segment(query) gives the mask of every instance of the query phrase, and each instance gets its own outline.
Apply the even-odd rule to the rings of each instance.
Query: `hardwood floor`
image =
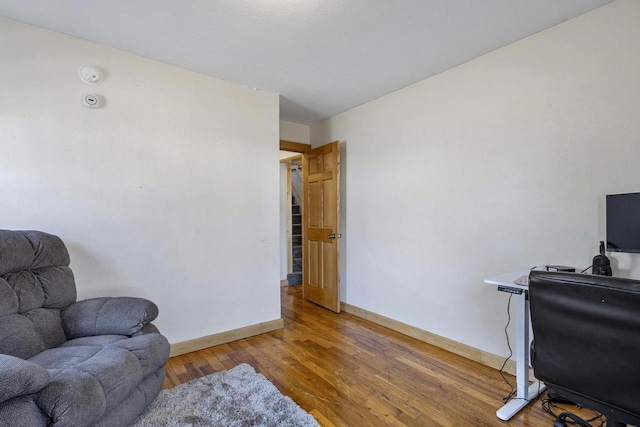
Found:
[[[496,370],[345,313],[336,314],[301,299],[301,287],[282,287],[282,313],[285,329],[171,358],[166,367],[168,374],[164,384],[166,388],[246,362],[267,378],[284,394],[290,397],[324,426],[517,426],[549,427],[553,425],[553,418],[543,411],[539,399],[533,402],[508,422],[499,421],[495,415],[509,389]],[[507,376],[511,383],[515,385],[515,378]]]

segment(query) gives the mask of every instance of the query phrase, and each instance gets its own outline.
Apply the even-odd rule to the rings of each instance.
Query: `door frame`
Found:
[[[279,146],[281,151],[289,151],[299,153],[305,153],[311,150],[312,148],[310,144],[307,144],[290,141],[279,139]]]

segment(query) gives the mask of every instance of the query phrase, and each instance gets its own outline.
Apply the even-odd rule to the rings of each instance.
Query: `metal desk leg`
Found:
[[[529,401],[536,398],[546,387],[543,383],[535,382],[529,386],[529,309],[526,294],[528,293],[524,292],[517,296],[516,305],[516,382],[517,391],[516,397],[510,401],[497,411],[496,414],[501,420],[508,420],[519,411],[523,408],[528,405]]]

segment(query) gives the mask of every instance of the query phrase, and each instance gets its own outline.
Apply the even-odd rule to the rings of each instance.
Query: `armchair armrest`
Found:
[[[146,299],[129,297],[108,297],[90,299],[77,302],[70,305],[62,312],[62,325],[68,339],[90,336],[105,335],[124,335],[131,336],[138,333],[158,316],[158,307],[152,302]]]
[[[10,355],[0,354],[0,402],[19,396],[35,393],[44,388],[50,381],[50,377],[48,371],[39,365]]]

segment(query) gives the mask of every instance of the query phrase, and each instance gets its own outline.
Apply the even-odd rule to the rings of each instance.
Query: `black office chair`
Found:
[[[640,281],[604,276],[554,272],[532,271],[529,280],[530,309],[534,340],[531,347],[531,360],[536,378],[542,381],[560,395],[579,405],[596,411],[606,416],[608,427],[630,425],[640,426]],[[554,425],[563,425],[561,420]]]

